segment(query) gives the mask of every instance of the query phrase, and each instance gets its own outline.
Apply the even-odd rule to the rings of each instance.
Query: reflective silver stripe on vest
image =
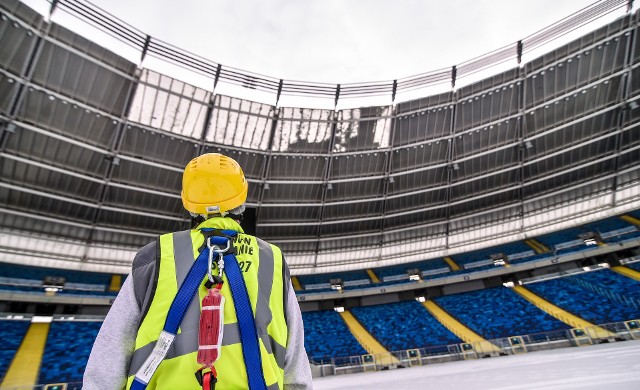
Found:
[[[268,353],[274,355],[276,362],[280,368],[284,370],[284,366],[286,353],[286,348],[275,341],[269,334],[264,334],[259,336],[260,337]]]
[[[260,269],[258,275],[258,284],[259,288],[258,295],[258,302],[255,315],[257,329],[265,347],[269,354],[273,354],[279,367],[284,370],[286,349],[275,341],[267,332],[267,328],[272,320],[272,313],[269,306],[274,276],[274,257],[272,248],[268,243],[256,237],[259,248]]]
[[[169,359],[173,358],[194,352],[198,350],[198,345],[197,328],[195,336],[192,332],[185,333],[185,332],[177,334],[165,358]],[[155,346],[156,342],[154,341],[134,351],[130,364],[129,372],[129,376],[134,375],[143,364]],[[240,341],[239,331],[237,323],[224,324],[224,329],[223,346],[239,343]]]
[[[258,303],[256,307],[255,319],[258,332],[267,352],[274,355],[276,362],[280,368],[284,370],[286,348],[275,341],[267,332],[267,327],[272,319],[272,314],[269,306],[274,274],[274,265],[273,252],[269,244],[257,238],[259,249],[259,257],[260,261],[258,273]],[[165,358],[169,359],[198,351],[198,330],[200,317],[199,298],[196,294],[187,311],[180,327],[181,331],[176,337]],[[194,261],[190,231],[173,233],[174,254],[176,269],[176,281],[180,287]],[[157,343],[154,341],[134,351],[129,368],[129,376],[134,375],[142,365]],[[224,324],[223,346],[235,344],[241,342],[239,331],[237,323]]]
[[[259,247],[259,260],[260,258],[258,277],[258,302],[256,306],[255,320],[258,332],[267,332],[267,327],[271,322],[272,318],[272,314],[269,306],[274,274],[274,267],[273,252],[269,244],[257,238],[257,242]]]
[[[193,246],[190,231],[182,231],[173,234],[174,257],[176,273],[176,280],[178,288],[180,288],[195,260],[193,253]],[[198,332],[200,316],[200,306],[198,293],[196,293],[188,308],[180,325],[180,331],[184,333],[193,332]]]

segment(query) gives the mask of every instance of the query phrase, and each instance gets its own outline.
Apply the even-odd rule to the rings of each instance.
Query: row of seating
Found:
[[[387,350],[392,351],[420,348],[427,346],[444,348],[439,352],[446,352],[446,346],[450,344],[457,344],[463,342],[432,316],[428,312],[421,304],[414,300],[403,302],[363,307],[355,307],[351,309],[352,313]]]
[[[55,293],[61,295],[89,296],[94,297],[105,297],[116,298],[117,292],[104,291],[82,290],[68,289],[66,288],[62,290]],[[0,292],[16,292],[38,294],[45,294],[43,287],[38,287],[19,285],[0,284]]]
[[[615,300],[609,296],[603,295],[588,289],[563,278],[558,278],[530,284],[526,285],[528,289],[545,299],[569,312],[578,316],[594,324],[603,324],[640,318],[640,308],[636,307],[631,304]],[[635,289],[639,287],[637,282],[627,278],[632,282],[636,284]],[[599,271],[598,274],[612,271]],[[630,286],[627,288],[634,288]]]
[[[3,378],[28,329],[30,324],[28,321],[8,320],[0,320],[0,338],[2,341],[0,344],[0,379]]]
[[[569,326],[540,310],[510,289],[511,288],[499,287],[434,298],[434,302],[473,331],[487,339],[493,339],[513,336],[515,331],[518,335],[539,333],[569,328]]]
[[[367,353],[361,345],[351,333],[338,313],[332,310],[324,311],[306,312],[302,313],[305,335],[305,346],[307,354],[317,363],[330,362],[332,357],[343,356],[361,355]]]
[[[86,364],[94,341],[103,322],[77,322],[53,321],[51,325],[44,352],[39,379],[39,383],[81,382]],[[109,362],[104,362],[107,367]]]
[[[49,277],[60,278],[64,278],[64,282],[63,289],[56,294],[69,295],[115,297],[126,277],[125,275],[117,275],[106,273],[89,272],[13,264],[0,263],[0,291],[9,292],[17,292],[37,294],[44,294],[44,280]],[[109,291],[113,289],[117,291]]]
[[[64,277],[67,283],[82,283],[105,286],[109,286],[112,278],[112,274],[106,273],[80,271],[55,268],[49,268],[16,264],[3,264],[2,268],[0,272],[0,276],[9,278],[26,279],[41,281],[46,277]],[[121,275],[123,281],[126,275]]]

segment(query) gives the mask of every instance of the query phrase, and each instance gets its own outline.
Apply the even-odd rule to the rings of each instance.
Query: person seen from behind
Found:
[[[134,389],[193,389],[216,390],[235,389],[301,390],[312,388],[311,372],[304,345],[304,334],[301,313],[291,282],[288,267],[279,247],[245,233],[240,225],[248,191],[248,184],[238,163],[233,158],[211,152],[190,160],[183,172],[181,201],[194,222],[195,229],[165,234],[139,250],[133,261],[132,269],[103,323],[92,349],[83,377],[83,390]]]

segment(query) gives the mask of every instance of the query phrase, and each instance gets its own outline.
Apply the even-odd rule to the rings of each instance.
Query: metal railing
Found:
[[[465,343],[425,347],[406,350],[394,351],[384,354],[332,357],[326,356],[309,358],[311,363],[321,376],[361,372],[365,370],[367,366],[375,366],[375,370],[400,368],[453,361],[501,356],[561,348],[640,339],[640,320],[630,320],[623,322],[617,322],[582,328],[563,329],[526,335],[519,335],[487,340],[489,342]],[[373,356],[368,362],[364,362],[364,356]],[[487,344],[498,348],[486,349]],[[396,359],[397,363],[391,363],[391,356]]]
[[[51,3],[50,14],[57,10],[63,11],[105,33],[139,52],[141,62],[148,55],[214,79],[214,86],[220,82],[275,94],[277,102],[281,95],[334,98],[336,103],[342,98],[381,96],[390,96],[393,102],[397,93],[449,83],[454,88],[458,79],[509,61],[514,61],[514,66],[521,63],[523,54],[530,52],[579,28],[620,9],[626,8],[627,12],[631,11],[632,0],[605,0],[596,2],[549,26],[514,43],[497,49],[449,68],[430,71],[420,74],[388,81],[336,84],[289,80],[281,79],[224,65],[177,47],[154,37],[121,20],[89,2],[77,0],[58,0]]]

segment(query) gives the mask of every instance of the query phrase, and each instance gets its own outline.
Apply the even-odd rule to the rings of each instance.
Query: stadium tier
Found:
[[[433,301],[452,318],[487,340],[500,345],[499,340],[521,336],[525,344],[533,346],[559,340],[567,340],[572,337],[567,331],[573,327],[561,319],[553,317],[509,288],[503,286],[434,297]],[[615,273],[607,269],[527,283],[525,287],[542,298],[594,324],[603,325],[615,322],[620,323],[640,318],[640,302],[637,291],[640,282]],[[432,313],[422,304],[412,299],[408,301],[346,308],[351,311],[364,330],[390,352],[419,350],[419,356],[430,357],[450,354],[466,341],[450,331],[451,323]],[[94,338],[102,323],[56,318],[51,324],[47,332],[38,383],[79,382]],[[369,353],[362,334],[354,334],[348,323],[335,310],[303,311],[306,350],[310,360],[319,365],[340,362],[352,362]],[[3,319],[0,323],[4,340],[0,365],[1,372],[5,372],[21,344],[30,325],[29,320]]]
[[[331,358],[366,354],[366,351],[350,332],[341,317],[333,310],[309,312],[303,313],[303,318],[305,334],[305,347],[308,355],[311,360],[317,363],[326,363],[331,362]]]
[[[622,299],[626,295],[618,295],[618,299],[614,294],[617,289],[613,290],[602,287],[606,294],[601,294],[582,285],[561,279],[552,279],[529,284],[526,287],[543,298],[569,312],[577,315],[594,324],[604,324],[640,318],[640,306],[636,299],[636,303]],[[628,282],[624,281],[625,284],[635,284],[635,289],[638,290],[638,282],[631,280]],[[591,285],[599,287],[600,283]],[[580,276],[574,277],[580,279]]]
[[[537,237],[533,237],[527,240],[537,242],[534,246],[541,254],[523,241],[504,244],[466,253],[451,255],[450,259],[461,269],[455,270],[442,257],[418,262],[411,262],[401,265],[372,268],[373,273],[380,279],[380,283],[373,283],[370,275],[363,271],[338,272],[326,274],[308,275],[299,275],[298,279],[303,289],[298,291],[297,294],[314,293],[325,293],[331,291],[330,279],[338,279],[344,282],[343,290],[371,288],[407,283],[412,283],[409,278],[411,270],[417,270],[422,280],[429,280],[493,269],[496,268],[491,255],[504,254],[506,258],[506,264],[519,264],[553,258],[574,252],[587,252],[598,247],[597,243],[587,245],[580,235],[590,232],[597,233],[600,241],[600,245],[611,245],[640,237],[640,230],[638,226],[618,217],[615,217]],[[542,245],[543,251],[536,245]]]

